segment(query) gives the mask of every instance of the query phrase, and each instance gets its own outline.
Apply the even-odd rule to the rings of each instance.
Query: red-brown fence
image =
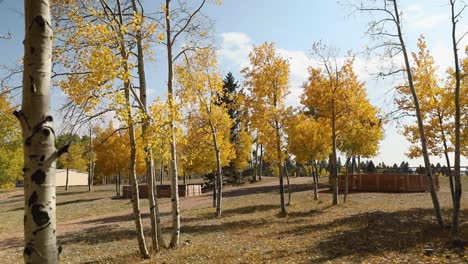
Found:
[[[178,185],[179,197],[185,197],[201,195],[202,191],[201,190],[201,184],[188,184],[184,185]],[[157,185],[157,193],[159,198],[167,198],[171,197],[171,192],[170,185]],[[146,184],[139,184],[139,198],[148,198],[148,190]],[[124,185],[123,188],[122,196],[127,199],[131,198],[131,185]]]
[[[430,185],[426,175],[416,174],[408,174],[386,173],[383,174],[379,173],[368,173],[364,174],[359,174],[349,175],[348,182],[348,191],[360,191],[383,192],[424,192],[430,190]],[[339,175],[339,190],[345,190],[345,175]],[[434,177],[437,190],[439,189],[439,184],[438,177],[436,174]]]

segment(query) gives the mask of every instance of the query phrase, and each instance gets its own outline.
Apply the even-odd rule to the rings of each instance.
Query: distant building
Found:
[[[82,172],[70,169],[69,172],[68,186],[87,186],[88,184],[88,173],[86,172]],[[56,169],[56,187],[61,187],[66,185],[66,176],[67,174],[66,169]],[[16,187],[23,187],[24,183],[25,182],[21,179],[16,181]]]
[[[86,172],[82,172],[70,169],[69,172],[68,186],[87,186],[88,184],[88,173]],[[56,169],[56,187],[66,186],[66,169]]]

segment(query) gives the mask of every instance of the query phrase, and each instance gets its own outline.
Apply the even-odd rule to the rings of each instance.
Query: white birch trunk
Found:
[[[423,119],[415,86],[414,87],[413,77],[410,65],[409,58],[406,48],[401,27],[400,16],[396,0],[392,0],[394,7],[395,12],[394,13],[396,27],[399,40],[404,59],[407,76],[410,90],[411,90],[413,101],[417,119],[418,127],[420,138],[421,147],[426,171],[426,175],[430,184],[430,191],[435,213],[439,226],[443,228],[443,220],[440,205],[435,187],[435,181],[432,174],[431,165],[427,148],[427,142],[424,128]]]
[[[216,211],[215,215],[216,217],[220,217],[222,213],[222,192],[223,182],[222,173],[221,158],[219,146],[218,144],[216,130],[213,124],[210,119],[210,125],[215,153],[216,157],[216,164],[217,166],[215,175],[216,179],[214,188],[216,189]]]
[[[56,197],[55,174],[55,160],[63,153],[68,151],[68,145],[57,151],[55,147],[55,134],[52,125],[53,119],[50,112],[50,80],[51,76],[52,32],[50,21],[50,9],[48,0],[41,1],[25,0],[25,27],[22,108],[14,113],[20,122],[22,130],[24,147],[24,198],[25,202],[24,211],[24,249],[23,254],[25,263],[58,263],[58,255],[61,251],[57,248],[56,239]]]
[[[314,178],[313,180],[314,182],[314,200],[319,200],[318,188],[319,176],[319,175],[316,162],[314,160],[312,170],[312,174]]]
[[[464,9],[462,9],[457,15],[455,12],[455,8],[456,0],[450,0],[451,8],[452,36],[452,43],[454,56],[455,70],[455,77],[456,83],[454,96],[455,108],[455,141],[454,148],[455,146],[454,161],[454,190],[453,201],[452,224],[451,234],[454,241],[461,241],[460,224],[460,212],[462,192],[461,173],[460,169],[461,161],[460,157],[461,155],[461,111],[460,100],[461,80],[460,67],[458,53],[458,45],[459,41],[456,36],[456,27],[460,17]]]
[[[171,155],[169,167],[170,167],[171,195],[172,219],[172,232],[170,246],[172,248],[179,246],[180,230],[180,209],[178,189],[178,176],[177,163],[176,140],[175,119],[174,114],[175,108],[174,103],[173,80],[173,66],[172,43],[170,13],[170,0],[166,0],[166,13],[165,17],[166,25],[166,46],[167,50],[168,72],[168,94],[170,118],[170,127],[171,131],[170,146]]]
[[[125,80],[124,83],[125,107],[127,118],[127,123],[129,132],[130,154],[130,161],[129,176],[132,192],[132,201],[133,215],[136,228],[137,239],[139,248],[140,256],[146,260],[150,257],[147,249],[144,235],[139,202],[139,192],[136,171],[136,142],[134,122],[133,118],[130,93],[132,88],[129,80]],[[123,70],[126,72],[131,72],[128,64],[128,53],[125,44],[124,36],[119,32],[118,38],[120,51],[122,58]],[[123,26],[123,17],[121,7],[120,0],[117,0],[118,15],[118,19],[119,26]]]
[[[148,195],[151,227],[151,231],[152,247],[153,251],[158,252],[160,249],[160,242],[164,245],[164,241],[158,241],[159,239],[163,240],[162,234],[158,234],[158,232],[162,232],[159,219],[159,206],[158,202],[157,191],[155,188],[155,176],[153,154],[151,145],[148,141],[148,130],[150,126],[150,120],[148,115],[143,122],[142,127],[142,131],[146,154],[145,159],[147,178]],[[140,98],[142,110],[147,116],[147,96],[146,77],[144,65],[144,54],[142,42],[142,36],[141,27],[137,31],[136,35],[137,49],[137,61],[140,91]],[[143,8],[140,3],[140,10],[138,9],[136,0],[132,0],[132,8],[136,14],[140,13],[143,17]]]
[[[65,188],[66,192],[68,190],[69,178],[69,169],[67,165],[66,172],[66,181]]]

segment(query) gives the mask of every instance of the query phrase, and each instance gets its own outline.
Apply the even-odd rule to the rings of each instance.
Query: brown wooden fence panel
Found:
[[[178,185],[178,189],[179,197],[185,197],[201,195],[201,184],[189,184],[187,185]],[[158,198],[171,198],[171,190],[170,185],[157,185],[157,192]],[[139,198],[148,198],[148,190],[146,184],[139,184]],[[122,193],[123,198],[127,199],[131,199],[131,185],[124,185]]]
[[[382,173],[367,173],[365,174],[361,174],[349,175],[348,180],[348,187],[350,191],[387,192],[424,192],[430,190],[430,185],[426,175],[412,174]],[[345,189],[345,175],[339,175],[339,188],[341,192]],[[438,175],[434,177],[437,191],[439,187]]]

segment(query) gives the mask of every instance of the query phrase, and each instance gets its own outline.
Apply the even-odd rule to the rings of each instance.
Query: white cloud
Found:
[[[221,42],[221,47],[218,52],[219,57],[222,62],[238,69],[239,70],[249,65],[249,60],[248,55],[252,50],[254,44],[249,36],[241,32],[226,32],[221,34],[222,41]],[[291,91],[286,100],[286,104],[292,106],[299,106],[299,96],[302,92],[301,84],[306,80],[308,75],[307,68],[310,64],[310,60],[304,51],[296,51],[288,50],[277,47],[277,50],[280,55],[289,61],[290,65],[290,83]]]
[[[148,88],[147,91],[147,96],[153,96],[157,94],[158,90],[155,88]]]
[[[444,23],[448,21],[449,17],[445,14],[428,14],[422,6],[418,4],[415,4],[403,9],[403,17],[406,21],[410,28],[417,29],[431,29]]]
[[[442,24],[447,20],[447,16],[446,15],[438,14],[434,14],[436,15],[426,16],[422,16],[411,22],[410,22],[413,27],[424,29],[430,29]]]
[[[248,56],[253,46],[252,42],[249,36],[244,33],[240,32],[226,32],[221,34],[222,41],[221,46],[218,52],[220,59],[231,63],[238,67],[242,67],[246,65],[249,61]]]
[[[300,103],[300,95],[302,92],[302,84],[307,80],[308,76],[308,72],[307,68],[309,67],[311,62],[309,58],[304,51],[292,51],[280,48],[276,51],[283,57],[289,61],[290,67],[290,93],[286,99],[286,104],[290,106],[298,106]]]

